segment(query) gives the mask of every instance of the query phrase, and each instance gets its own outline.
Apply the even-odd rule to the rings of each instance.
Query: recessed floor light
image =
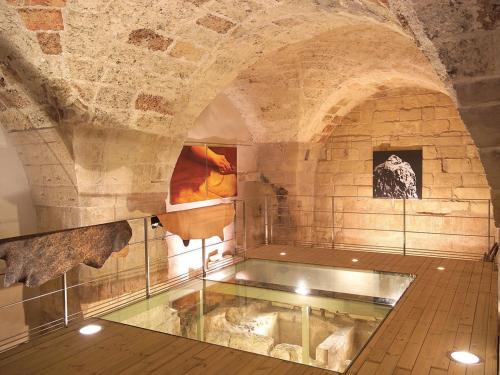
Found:
[[[441,270],[439,271],[445,270],[445,267],[440,266],[436,268],[438,269],[436,270]]]
[[[80,328],[79,332],[84,335],[92,335],[98,333],[102,328],[100,325],[90,324]]]
[[[308,295],[310,293],[310,289],[307,288],[303,286],[299,286],[299,287],[295,289],[295,291],[297,294],[304,295]]]
[[[305,280],[299,280],[297,286],[297,287],[295,290],[296,293],[302,295],[306,295],[310,294],[310,289],[309,289]]]
[[[456,351],[450,353],[450,357],[455,361],[463,364],[470,365],[479,363],[481,361],[479,357],[476,355],[467,351]]]
[[[355,263],[359,261],[358,259],[354,258],[353,257],[352,262],[354,262]]]
[[[288,253],[284,252],[281,252],[280,255],[282,256],[284,256]]]

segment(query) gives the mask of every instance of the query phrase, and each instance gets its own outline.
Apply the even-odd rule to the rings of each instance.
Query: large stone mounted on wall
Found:
[[[110,255],[123,249],[128,243],[132,235],[132,230],[127,220],[111,223],[50,233],[0,240],[0,258],[6,261],[7,267],[4,282],[6,287],[18,282],[22,282],[29,287],[35,287],[59,276],[81,263],[96,268],[102,267]]]

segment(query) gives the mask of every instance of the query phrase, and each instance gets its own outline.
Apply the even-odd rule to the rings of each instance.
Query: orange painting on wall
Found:
[[[237,196],[237,147],[188,146],[184,146],[175,166],[170,185],[170,204],[176,204],[201,201],[213,199],[232,197]]]

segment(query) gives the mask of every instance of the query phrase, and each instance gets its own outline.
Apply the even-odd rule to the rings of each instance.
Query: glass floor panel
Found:
[[[271,268],[264,268],[267,261],[248,260],[230,269],[225,269],[227,281],[211,281],[215,274],[210,275],[204,280],[195,280],[143,301],[128,306],[106,315],[103,319],[260,354],[344,373],[392,309],[394,304],[377,303],[351,298],[336,298],[332,293],[345,293],[344,284],[338,287],[307,275],[306,269],[311,270],[317,267],[291,268],[297,278],[306,280],[307,284],[294,284],[288,281],[291,275],[272,278],[263,278],[258,281],[271,285],[271,288],[234,282],[234,275],[247,270],[249,275],[261,275],[252,273],[256,269],[264,270],[262,275],[271,275],[272,267],[280,267],[282,262],[272,262]],[[397,296],[394,288],[379,287],[370,297],[369,292],[362,298],[399,298],[404,290]],[[358,272],[364,275],[374,275],[370,272]],[[365,290],[359,286],[355,293]],[[401,283],[401,275],[395,275]],[[318,267],[333,270],[338,269]]]
[[[207,279],[212,281],[227,282],[244,285],[255,286],[309,294],[319,294],[332,297],[344,298],[390,305],[394,306],[414,279],[414,275],[386,272],[347,269],[287,262],[250,259],[208,275]]]

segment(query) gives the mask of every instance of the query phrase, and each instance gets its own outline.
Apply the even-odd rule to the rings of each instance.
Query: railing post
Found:
[[[269,244],[272,244],[273,242],[273,212],[272,201],[270,202],[269,215]],[[277,211],[279,211],[279,208],[277,208]]]
[[[487,222],[488,228],[487,232],[488,236],[488,244],[487,253],[489,253],[489,251],[491,248],[491,200],[488,200],[488,218]]]
[[[204,237],[202,240],[202,275],[204,279],[206,276],[207,271],[206,262],[206,241]]]
[[[243,246],[244,258],[246,261],[247,255],[247,229],[246,210],[246,203],[243,199],[242,203],[243,207],[242,206],[243,216]]]
[[[406,200],[407,199],[403,198],[403,254],[405,257],[406,253]]]
[[[62,275],[63,289],[63,305],[64,319],[64,323],[65,327],[68,327],[69,322],[68,303],[68,293],[67,278],[67,274],[66,272]]]
[[[335,198],[332,194],[331,199],[331,205],[332,223],[332,228],[331,232],[332,240],[332,249],[335,249],[335,208]]]
[[[151,293],[150,286],[151,286],[150,279],[150,261],[149,257],[148,240],[148,220],[145,216],[144,221],[144,238],[145,260],[145,281],[146,283],[145,288],[146,298],[150,298]]]
[[[268,197],[266,194],[264,197],[264,225],[265,245],[268,245],[269,243],[269,227],[268,208]]]
[[[310,356],[309,352],[310,348],[310,308],[307,304],[303,306],[301,306],[301,313],[302,333],[301,331],[302,338],[301,342],[302,346],[302,364],[310,364]]]
[[[199,300],[198,309],[197,331],[197,338],[200,342],[205,340],[204,327],[204,292],[205,288],[201,288],[198,295]]]
[[[238,250],[237,245],[238,247],[237,236],[237,222],[238,224],[237,217],[237,202],[235,199],[233,202],[234,215],[233,232],[234,249],[233,254],[233,255],[237,255],[238,254]]]

